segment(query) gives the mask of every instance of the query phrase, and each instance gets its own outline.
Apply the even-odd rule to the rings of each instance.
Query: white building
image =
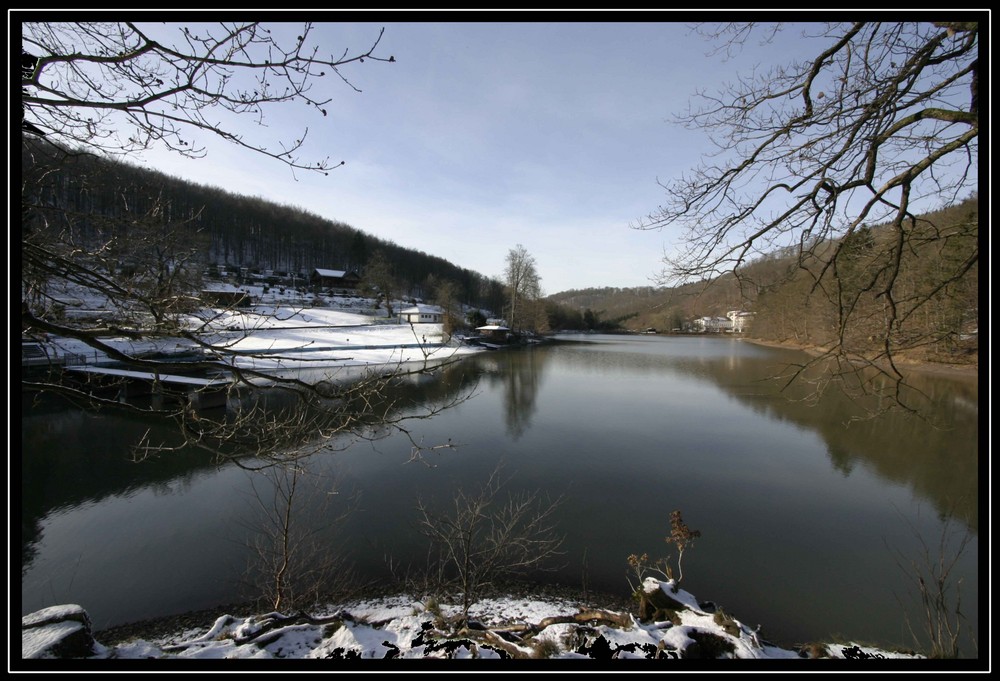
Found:
[[[711,316],[702,317],[694,320],[694,325],[696,330],[707,333],[743,333],[748,329],[753,317],[755,313],[737,310],[732,310],[727,312],[725,317]]]
[[[755,313],[751,312],[737,310],[734,310],[727,312],[727,318],[732,322],[731,330],[735,333],[744,333],[749,327]]]
[[[717,317],[707,316],[696,319],[694,322],[696,329],[702,332],[712,333],[732,332],[733,324],[730,319],[723,317]]]
[[[399,314],[400,323],[407,323],[411,324],[424,323],[442,323],[444,318],[444,312],[442,308],[432,305],[418,304],[418,305],[402,310]]]

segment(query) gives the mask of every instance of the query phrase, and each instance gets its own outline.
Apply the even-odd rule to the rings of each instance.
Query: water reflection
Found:
[[[816,404],[805,398],[807,388],[798,383],[777,393],[783,382],[769,379],[774,364],[743,360],[724,369],[703,367],[699,375],[710,378],[747,406],[770,419],[791,422],[823,437],[832,465],[846,476],[860,465],[889,481],[906,485],[932,505],[940,516],[955,516],[972,529],[978,532],[978,382],[972,379],[944,380],[934,375],[914,373],[906,379],[911,389],[920,393],[922,412],[913,414],[896,408],[883,412],[876,418],[866,418],[867,409],[880,408],[876,396],[867,405],[834,387],[826,391]]]
[[[493,353],[478,359],[477,363],[488,383],[501,389],[503,393],[504,414],[508,434],[516,441],[531,425],[532,418],[537,407],[536,402],[543,375],[543,369],[545,365],[544,352],[535,352],[533,347],[514,351]]]
[[[707,381],[769,421],[790,423],[820,435],[825,443],[831,464],[847,477],[860,465],[889,481],[907,485],[942,516],[953,516],[978,532],[978,381],[973,377],[944,377],[930,373],[911,372],[907,377],[909,401],[922,407],[918,414],[897,409],[885,411],[876,418],[867,418],[868,411],[882,406],[874,396],[866,404],[834,386],[824,392],[818,403],[811,399],[809,376],[787,386],[789,367],[806,361],[801,353],[755,346],[735,339],[691,338],[634,338],[597,340],[585,337],[585,342],[536,357],[533,363],[537,370],[554,360],[578,373],[640,377],[655,372],[665,385],[682,378]],[[671,343],[670,352],[664,352],[664,343]]]
[[[25,402],[21,420],[21,536],[22,572],[29,567],[42,534],[42,519],[50,514],[98,502],[112,496],[128,496],[144,489],[163,494],[172,494],[187,487],[198,472],[212,469],[212,462],[201,453],[183,452],[165,457],[152,457],[140,463],[136,462],[133,448],[146,437],[167,444],[177,444],[180,440],[175,430],[161,421],[120,415],[112,416],[67,408],[58,400],[36,400]]]
[[[919,377],[916,385],[934,401],[937,426],[899,414],[853,423],[861,407],[834,392],[812,407],[767,379],[801,356],[726,339],[588,337],[588,341],[479,355],[398,384],[387,399],[401,417],[455,404],[435,418],[408,423],[408,437],[389,434],[371,445],[347,439],[326,445],[336,456],[314,456],[305,464],[310,475],[361,492],[359,507],[343,528],[359,573],[372,580],[391,578],[386,560],[420,562],[427,550],[411,528],[416,497],[447,504],[457,488],[476,489],[501,462],[516,491],[541,489],[568,499],[559,516],[568,535],[566,565],[555,577],[564,584],[606,590],[625,589],[624,557],[633,552],[667,553],[663,540],[670,511],[677,507],[704,538],[685,560],[685,581],[696,594],[717,600],[734,613],[766,623],[771,637],[819,638],[835,632],[905,644],[895,590],[905,587],[888,544],[908,553],[919,549],[913,529],[931,538],[941,529],[937,516],[949,512],[977,532],[978,396],[976,383]],[[172,458],[157,468],[126,463],[120,449],[149,425],[67,412],[50,421],[27,413],[22,421],[26,531],[22,546],[24,607],[50,606],[50,593],[71,596],[106,619],[122,621],[228,602],[236,598],[230,566],[246,567],[245,542],[231,535],[246,517],[247,475],[197,459]],[[462,446],[409,466],[413,441],[431,445],[452,440]],[[974,557],[960,566],[971,617],[976,618],[976,565]],[[77,573],[68,567],[84,556]],[[309,508],[300,517],[321,516]]]

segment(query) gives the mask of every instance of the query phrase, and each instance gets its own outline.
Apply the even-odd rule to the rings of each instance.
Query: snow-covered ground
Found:
[[[446,342],[441,324],[406,324],[392,323],[365,315],[322,308],[295,308],[276,306],[259,306],[250,311],[213,311],[201,339],[225,351],[226,358],[240,366],[264,371],[286,369],[308,369],[324,366],[391,365],[400,363],[440,360],[477,351],[475,347]]]
[[[669,599],[669,618],[641,622],[632,614],[591,608],[566,600],[483,599],[470,610],[470,627],[456,629],[454,623],[459,607],[428,603],[402,596],[332,605],[309,614],[284,615],[272,612],[250,617],[222,616],[200,628],[177,632],[152,640],[134,639],[107,646],[95,640],[86,657],[101,660],[162,659],[351,659],[362,660],[396,658],[480,659],[744,659],[783,660],[809,658],[916,659],[916,655],[890,652],[853,643],[815,644],[802,651],[779,648],[759,638],[754,630],[671,583],[648,578],[642,586],[647,594]],[[74,623],[58,619],[61,614],[72,614],[75,606],[62,606],[22,617],[22,658],[52,658],[53,645]],[[49,624],[36,626],[48,616]]]
[[[355,296],[321,296],[281,293],[277,287],[240,286],[256,303],[253,307],[242,309],[202,309],[188,318],[188,325],[200,341],[219,350],[214,355],[224,362],[268,373],[308,369],[368,366],[395,366],[404,363],[447,360],[480,350],[445,338],[442,324],[400,324],[395,317],[387,319],[384,307],[375,310],[373,301]],[[133,339],[122,337],[101,337],[101,342],[131,355],[170,354],[197,350],[197,343],[179,338],[153,338]],[[107,356],[81,341],[63,338],[50,338],[51,352],[57,356],[70,355],[89,363],[105,361]],[[100,316],[102,302],[68,290],[63,297],[67,304],[67,316]],[[399,300],[393,309],[398,310],[406,303]]]

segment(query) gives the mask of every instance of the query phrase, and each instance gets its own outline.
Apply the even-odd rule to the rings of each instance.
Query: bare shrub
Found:
[[[554,516],[562,498],[552,500],[538,491],[513,493],[501,497],[503,485],[498,471],[494,471],[487,482],[479,491],[472,493],[460,490],[454,496],[450,510],[442,512],[435,511],[421,499],[417,505],[419,531],[431,541],[432,559],[444,581],[442,585],[455,587],[462,592],[462,623],[467,622],[469,609],[496,580],[546,568],[549,561],[560,553],[563,537],[558,533]]]

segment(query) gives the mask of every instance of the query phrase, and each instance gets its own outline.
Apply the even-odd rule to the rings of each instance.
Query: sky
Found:
[[[249,116],[237,121],[238,132],[258,140],[277,131],[292,140],[308,127],[307,149],[315,158],[346,162],[327,176],[292,171],[278,162],[202,135],[195,140],[207,148],[207,157],[191,161],[165,151],[149,152],[140,160],[150,167],[198,183],[299,207],[401,245],[430,253],[490,277],[502,278],[507,252],[521,244],[534,257],[544,295],[575,288],[654,286],[664,255],[674,249],[681,234],[668,231],[641,231],[629,227],[665,202],[664,184],[696,166],[713,145],[704,132],[687,130],[673,122],[699,89],[716,90],[757,64],[783,63],[810,46],[792,39],[777,46],[750,45],[738,60],[710,54],[713,46],[680,21],[646,22],[419,22],[337,23],[319,14],[314,35],[330,52],[364,51],[385,27],[377,53],[396,61],[347,65],[341,72],[359,92],[334,77],[317,84],[315,94],[331,98],[327,116],[301,105],[284,105],[267,112],[263,128]]]

